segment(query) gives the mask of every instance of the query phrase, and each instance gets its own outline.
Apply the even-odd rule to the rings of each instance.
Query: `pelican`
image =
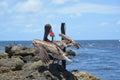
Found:
[[[40,40],[35,39],[34,41],[33,39],[33,44],[35,49],[39,54],[42,61],[42,62],[47,63],[50,61],[50,56],[58,60],[66,60],[71,61],[66,55],[66,53],[61,50],[60,47],[56,46],[54,43],[50,42],[48,42]]]
[[[35,39],[32,41],[35,49],[37,53],[38,52],[40,56],[42,62],[47,63],[51,60],[50,57],[52,57],[54,59],[60,60],[64,60],[71,61],[66,55],[66,54],[65,51],[64,53],[62,49],[66,47],[74,46],[74,47],[78,49],[79,48],[79,44],[73,40],[69,37],[63,34],[59,34],[59,36],[60,36],[65,40],[57,41],[50,41],[47,37],[50,33],[51,31],[52,33],[51,25],[50,24],[46,24],[45,27],[45,31],[43,40],[45,41],[43,41],[38,39]]]

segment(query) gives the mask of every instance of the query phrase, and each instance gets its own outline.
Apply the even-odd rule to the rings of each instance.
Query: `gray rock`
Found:
[[[13,55],[21,55],[21,56],[34,55],[35,53],[35,52],[34,48],[30,48],[28,49],[23,50],[21,49],[15,50]]]
[[[5,73],[10,71],[12,70],[8,67],[0,67],[0,74],[3,73]]]
[[[30,63],[25,64],[21,70],[14,71],[10,71],[9,67],[2,67],[2,69],[0,69],[0,76],[1,80],[100,80],[100,79],[96,77],[89,73],[85,72],[74,72],[72,73],[64,69],[61,65],[55,64],[44,64],[40,61],[36,61],[38,62]]]
[[[76,56],[76,53],[72,50],[68,50],[66,51],[67,55],[68,56]]]
[[[19,58],[18,57],[16,58],[12,57],[14,58],[2,59],[0,59],[0,66],[2,67],[6,67],[11,69],[12,70],[21,70],[23,65],[24,65],[24,62]]]
[[[77,80],[100,80],[100,79],[91,74],[87,72],[74,72],[72,73],[76,76]]]
[[[0,52],[0,59],[3,58],[5,59],[8,58],[8,54],[5,52]]]
[[[12,55],[11,48],[13,47],[10,45],[6,45],[5,48],[5,52],[9,54],[8,55],[10,58]]]
[[[13,47],[12,45],[11,51],[13,51],[13,52],[21,49],[20,48],[20,47],[16,45],[14,45]]]
[[[85,72],[77,72],[77,71],[72,73],[64,69],[61,65],[57,64],[51,64],[52,62],[51,60],[50,63],[46,64],[42,63],[39,59],[40,59],[38,55],[35,51],[34,48],[28,48],[24,47],[22,48],[17,46],[13,46],[7,45],[5,49],[6,49],[5,52],[7,52],[7,53],[3,53],[0,58],[1,58],[0,61],[0,80],[100,80],[100,79],[96,77],[89,73]],[[75,56],[75,51],[74,53],[71,49],[69,52],[68,50],[68,56],[70,55]],[[7,58],[7,54],[8,52],[8,54],[10,58]],[[26,63],[23,62],[27,61],[26,62]]]

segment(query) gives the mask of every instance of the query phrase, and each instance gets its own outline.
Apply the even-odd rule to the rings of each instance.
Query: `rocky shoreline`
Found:
[[[39,55],[35,52],[34,48],[29,48],[25,46],[20,47],[16,45],[12,46],[11,45],[7,45],[5,48],[5,52],[0,52],[0,78],[1,78],[0,80],[100,80],[100,79],[91,74],[87,72],[77,72],[79,71],[70,72],[64,69],[61,65],[57,64],[52,64],[52,60],[51,63],[47,64],[43,64],[40,60]],[[70,55],[75,56],[75,53],[71,50],[66,52],[68,56]]]

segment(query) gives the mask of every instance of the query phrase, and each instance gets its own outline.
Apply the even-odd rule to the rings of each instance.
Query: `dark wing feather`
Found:
[[[39,53],[41,61],[45,63],[48,63],[50,60],[49,55],[45,49],[44,47],[39,44],[35,44],[35,50]]]

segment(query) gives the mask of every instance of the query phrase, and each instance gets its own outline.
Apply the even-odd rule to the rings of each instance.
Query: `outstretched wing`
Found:
[[[48,63],[50,60],[49,55],[45,49],[44,47],[39,44],[35,44],[34,47],[35,45],[35,50],[39,53],[41,61],[45,63]]]
[[[81,44],[79,44],[70,38],[70,37],[63,34],[59,34],[59,36],[60,36],[65,40],[69,41],[68,47],[69,46],[73,46],[78,49],[79,49],[80,45]]]

